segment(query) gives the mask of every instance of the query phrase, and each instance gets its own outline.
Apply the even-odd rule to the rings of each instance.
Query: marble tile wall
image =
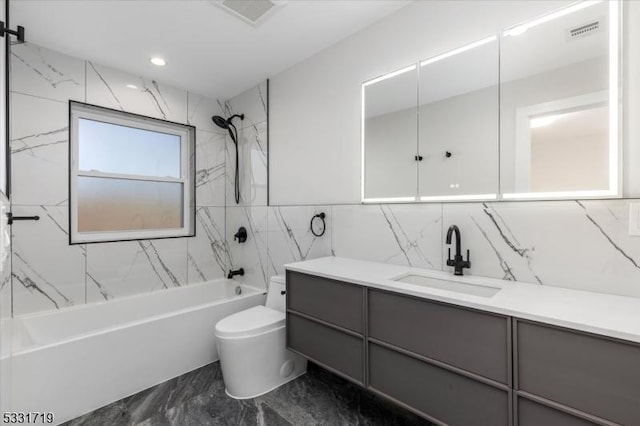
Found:
[[[0,319],[10,317],[11,315],[11,251],[10,230],[6,214],[10,211],[10,205],[9,201],[4,194],[0,191]],[[4,328],[0,326],[0,341],[6,340]],[[3,347],[1,341],[0,348]],[[0,377],[2,376],[2,372],[0,372]],[[2,354],[2,348],[0,354]]]
[[[446,265],[447,254],[446,230],[455,223],[461,230],[463,250],[470,249],[472,267],[467,273],[488,277],[636,297],[640,297],[640,237],[628,236],[629,204],[640,200],[592,200],[588,201],[556,201],[477,203],[304,206],[268,206],[267,211],[267,255],[270,267],[269,274],[283,273],[282,264],[329,255],[440,270],[450,270]],[[319,239],[310,235],[308,222],[315,211],[326,211],[328,233]]]
[[[143,77],[137,76],[30,44],[12,46],[11,59],[11,107],[12,204],[15,214],[40,215],[41,221],[16,223],[13,227],[12,278],[9,283],[3,280],[0,292],[13,292],[13,314],[17,315],[99,301],[220,278],[224,276],[230,262],[225,233],[226,149],[225,133],[213,125],[211,115],[223,113],[224,103]],[[196,201],[196,238],[187,238],[68,246],[68,103],[69,99],[196,126]],[[138,89],[127,88],[126,84],[134,84]]]

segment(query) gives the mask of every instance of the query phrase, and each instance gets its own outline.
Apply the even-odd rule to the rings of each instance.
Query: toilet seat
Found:
[[[215,327],[215,333],[217,337],[226,338],[238,338],[259,335],[285,326],[285,313],[263,306],[257,306],[231,315],[218,322]]]

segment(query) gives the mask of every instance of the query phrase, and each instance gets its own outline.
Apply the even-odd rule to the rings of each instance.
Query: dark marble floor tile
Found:
[[[256,398],[244,400],[235,400],[226,395],[219,363],[213,363],[107,406],[65,424],[67,426],[106,426],[110,425],[135,426],[226,426],[230,425],[247,426],[298,426],[319,425],[336,426],[341,425],[384,426],[426,426],[430,423],[368,392],[353,384],[310,363],[307,374],[271,392]]]
[[[164,412],[211,390],[224,393],[224,388],[222,376],[219,366],[219,362],[218,363],[195,370],[151,388],[125,399],[125,403],[129,410],[134,421],[139,422],[152,416],[159,411]]]
[[[101,408],[63,424],[66,426],[97,426],[112,425],[131,426],[135,424],[125,404],[121,401],[116,402]]]

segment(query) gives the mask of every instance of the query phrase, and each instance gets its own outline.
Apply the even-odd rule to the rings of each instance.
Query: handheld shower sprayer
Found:
[[[238,137],[238,133],[237,129],[233,123],[233,118],[240,118],[240,120],[244,120],[244,114],[235,114],[226,119],[217,115],[212,117],[213,122],[219,127],[227,130],[235,146],[235,174],[234,195],[236,204],[239,204],[240,198],[239,167],[239,158]]]

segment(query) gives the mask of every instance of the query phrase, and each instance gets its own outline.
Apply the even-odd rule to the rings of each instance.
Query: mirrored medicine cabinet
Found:
[[[533,19],[461,47],[362,83],[362,202],[372,202],[610,198],[621,197],[620,82],[620,5],[618,1],[584,1]]]

